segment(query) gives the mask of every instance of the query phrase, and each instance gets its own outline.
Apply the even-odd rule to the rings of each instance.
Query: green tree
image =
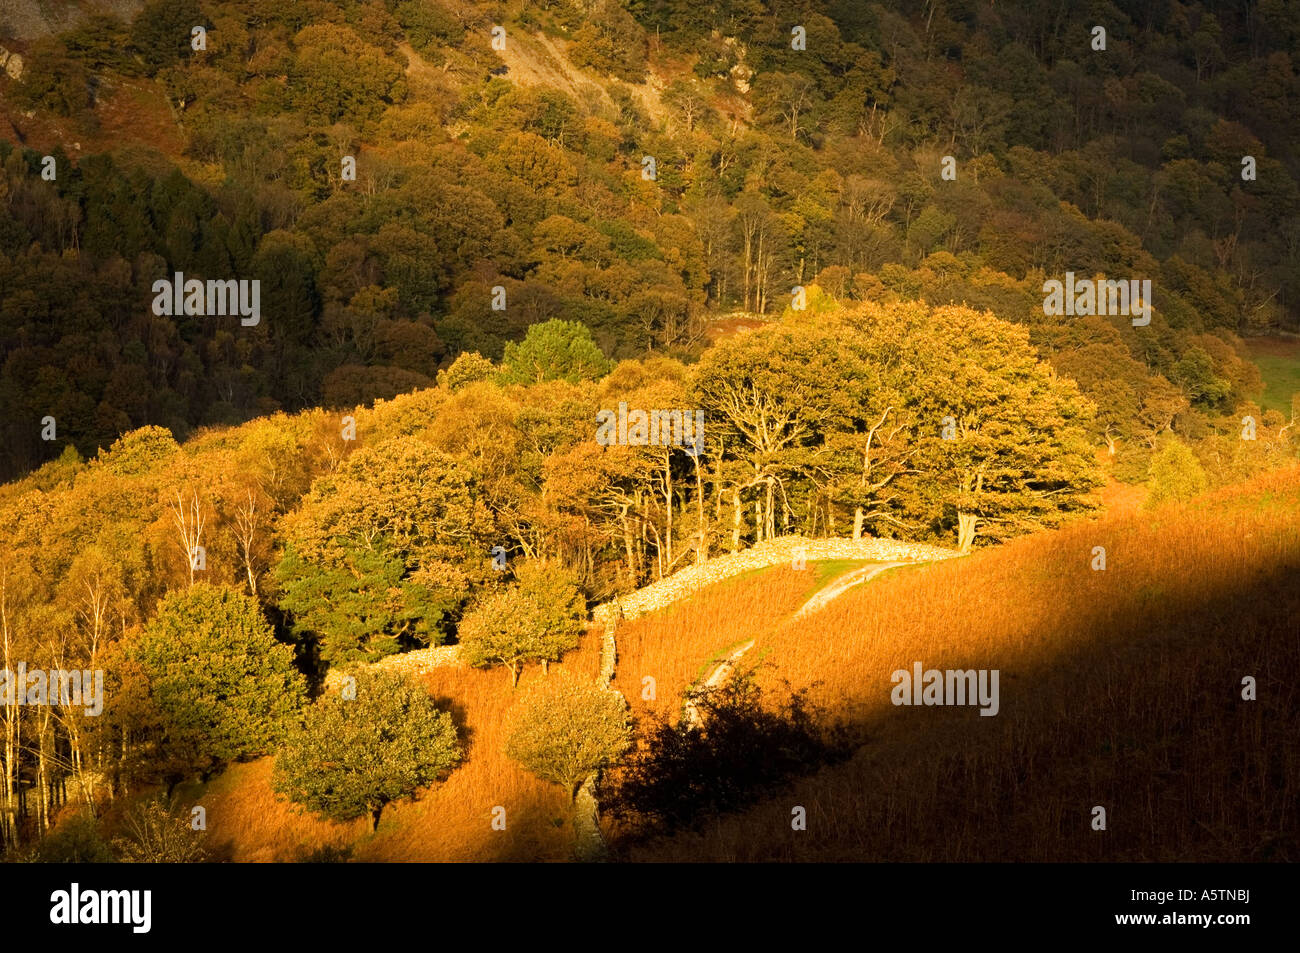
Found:
[[[129,35],[131,51],[145,65],[148,75],[153,75],[163,67],[176,62],[191,53],[191,29],[196,26],[211,26],[200,11],[198,0],[150,0],[132,22]]]
[[[596,344],[589,329],[582,323],[554,319],[532,325],[521,343],[510,342],[505,345],[503,383],[536,383],[547,380],[563,379],[571,383],[597,379],[609,371],[609,362]]]
[[[205,774],[223,762],[268,752],[283,736],[287,720],[305,703],[306,679],[292,666],[293,649],[277,642],[256,601],[233,589],[199,583],[190,588],[168,594],[159,603],[157,615],[125,650],[126,660],[140,668],[144,681],[155,760],[169,780],[178,780],[186,768],[198,768]]]
[[[1186,500],[1204,491],[1208,485],[1208,478],[1202,466],[1188,445],[1176,439],[1170,439],[1153,457],[1149,468],[1150,492],[1145,505],[1152,507],[1165,502]]]
[[[463,657],[473,666],[486,667],[499,664],[507,667],[516,686],[524,664],[536,661],[546,667],[550,661],[558,661],[564,653],[574,648],[585,629],[585,603],[570,574],[557,565],[528,562],[519,569],[518,584],[488,597],[462,619],[458,632]]]
[[[372,830],[376,830],[383,808],[390,802],[414,795],[417,789],[442,778],[462,761],[463,751],[451,714],[440,709],[422,688],[397,674],[371,670],[356,674],[355,695],[335,690],[321,697],[306,711],[302,724],[291,732],[274,766],[273,785],[276,792],[326,817],[345,821],[369,814]]]
[[[505,753],[543,780],[562,786],[572,801],[587,776],[621,757],[632,744],[626,703],[620,694],[607,690],[594,680],[561,671],[554,676],[540,680],[526,691],[509,716]]]

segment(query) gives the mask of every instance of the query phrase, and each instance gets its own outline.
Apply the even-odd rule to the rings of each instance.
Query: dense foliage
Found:
[[[1297,325],[1298,82],[1290,54],[1300,33],[1300,14],[1275,1],[1229,9],[1198,3],[1112,3],[1096,10],[938,0],[920,9],[909,3],[634,0],[493,6],[461,0],[310,0],[268,8],[251,0],[158,2],[127,25],[101,15],[30,50],[28,80],[3,86],[19,129],[28,110],[59,116],[91,142],[123,83],[152,83],[180,122],[180,145],[168,146],[128,126],[118,149],[79,156],[55,147],[56,181],[41,179],[42,152],[0,143],[0,394],[5,404],[3,477],[56,457],[69,440],[87,457],[131,428],[160,423],[182,438],[197,427],[323,404],[350,405],[428,385],[462,351],[506,358],[522,382],[533,372],[507,354],[530,324],[558,318],[587,325],[603,353],[617,359],[655,350],[693,359],[710,317],[736,309],[768,315],[781,310],[793,286],[814,284],[839,302],[898,299],[971,304],[1030,327],[1033,345],[1099,404],[1098,431],[1144,444],[1148,419],[1166,419],[1194,438],[1260,389],[1233,335]],[[1065,271],[1152,279],[1156,319],[1141,335],[1102,319],[1043,320],[1041,282]],[[261,279],[264,321],[250,328],[228,318],[152,315],[150,283],[179,271],[192,277]],[[565,88],[528,79],[547,57],[538,29],[584,79]],[[599,352],[587,352],[560,376],[602,371]],[[1108,28],[1107,50],[1091,48],[1094,20]],[[207,50],[188,45],[192,26],[207,26]],[[491,26],[507,28],[506,52],[491,49]],[[54,417],[59,438],[42,441],[40,420]],[[955,158],[956,180],[941,178],[942,156]],[[1130,480],[1145,477],[1145,457],[1123,470]],[[806,49],[792,49],[792,25],[804,27]],[[356,158],[356,181],[343,178],[343,156]],[[1256,179],[1241,178],[1246,155],[1256,159]],[[655,159],[654,180],[641,177],[645,156]]]
[[[1104,477],[1152,485],[1151,500],[1179,499],[1295,459],[1295,417],[1256,405],[1261,383],[1242,336],[1296,327],[1300,312],[1298,11],[1273,0],[1228,10],[1199,3],[1106,3],[1098,7],[932,2],[607,0],[540,5],[406,0],[152,0],[131,25],[101,16],[30,48],[23,83],[0,78],[0,116],[29,147],[0,142],[0,403],[0,638],[0,668],[73,666],[112,673],[102,718],[75,706],[0,706],[0,846],[10,848],[47,829],[70,789],[90,805],[273,749],[304,696],[304,675],[457,639],[474,664],[548,665],[576,644],[586,607],[710,557],[784,535],[874,535],[978,547],[1094,512]],[[450,719],[411,686],[382,686],[350,700],[321,698],[280,759],[282,791],[333,817],[371,816],[455,766],[460,751]],[[1152,280],[1153,320],[1044,314],[1043,281],[1065,274]],[[153,282],[174,276],[259,281],[261,319],[153,312]],[[665,439],[598,439],[597,423],[630,410],[677,417]],[[551,752],[541,731],[522,760],[571,790],[590,759]],[[662,814],[673,824],[722,803],[712,795]],[[1108,50],[1092,50],[1089,29],[1107,23]],[[67,855],[99,854],[72,831]],[[506,25],[506,51],[489,44],[496,23]],[[189,45],[191,27],[206,27],[207,49]],[[661,744],[707,744],[708,731]]]

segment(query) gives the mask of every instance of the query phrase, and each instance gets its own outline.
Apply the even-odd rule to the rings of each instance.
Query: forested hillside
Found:
[[[1261,385],[1235,336],[1297,325],[1297,78],[1291,60],[1300,14],[1291,4],[1092,4],[657,2],[472,3],[465,0],[263,3],[155,0],[131,24],[94,14],[72,32],[25,44],[22,80],[0,77],[7,142],[0,146],[0,394],[5,402],[3,476],[16,476],[74,444],[84,457],[146,423],[186,436],[197,427],[320,405],[338,407],[423,387],[464,350],[495,359],[533,323],[557,316],[587,325],[604,354],[615,359],[655,352],[693,361],[717,316],[739,311],[775,316],[790,304],[793,286],[818,287],[813,300],[963,302],[1029,327],[1034,347],[1099,404],[1099,430],[1139,449],[1121,477],[1142,478],[1153,434],[1171,427],[1189,439],[1220,433]],[[1065,272],[1151,279],[1155,317],[1145,329],[1099,318],[1043,319],[1042,283]],[[260,279],[263,319],[254,327],[223,317],[153,314],[151,283],[178,272],[193,279]],[[41,440],[44,417],[57,421],[58,441]],[[1105,25],[1105,50],[1095,49],[1094,24]]]
[[[895,588],[896,645],[955,620],[1018,663],[1031,633],[1075,647],[1101,646],[1074,573],[1098,573],[1101,603],[1177,633],[1192,593],[1155,576],[1214,571],[1256,594],[1293,556],[1300,367],[1300,7],[1282,2],[152,0],[129,23],[85,8],[70,32],[0,38],[22,68],[0,74],[0,848],[8,858],[197,860],[205,855],[184,818],[135,801],[199,789],[269,819],[243,844],[228,825],[226,855],[275,852],[287,801],[317,816],[306,830],[332,851],[363,818],[372,835],[417,797],[461,813],[437,849],[449,857],[563,858],[573,844],[532,817],[521,838],[486,845],[485,814],[514,798],[576,810],[602,770],[628,778],[633,818],[664,788],[646,750],[701,743],[694,725],[635,723],[621,692],[642,690],[637,667],[617,670],[618,651],[586,632],[591,609],[677,572],[782,537],[881,538],[938,545],[961,611],[923,586]],[[832,723],[868,702],[846,690],[825,722],[799,705],[823,665],[855,652],[854,685],[887,676],[863,647],[860,621],[792,614],[814,589],[808,575],[713,604],[679,644],[639,628],[621,658],[658,661],[666,695],[637,715],[676,709],[722,629],[759,645],[802,677],[786,707],[733,682],[731,703],[798,754],[778,782],[849,756]],[[703,751],[723,786],[764,758]],[[734,827],[662,850],[732,850]],[[1251,482],[1207,523],[1204,492]],[[1271,736],[1256,777],[1294,772]],[[1281,641],[1276,612],[1259,610],[1260,653]],[[1233,750],[1245,729],[1225,715],[1212,750]],[[392,672],[395,664],[435,658],[425,682]],[[1133,551],[1161,553],[1140,577],[1122,575]],[[1171,730],[1150,697],[1149,739]],[[55,682],[99,678],[74,700]]]

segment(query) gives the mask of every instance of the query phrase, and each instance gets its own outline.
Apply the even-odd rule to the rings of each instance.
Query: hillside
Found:
[[[1296,666],[1294,576],[1300,569],[1300,472],[1295,469],[1158,513],[1158,519],[1117,517],[1038,536],[966,559],[885,575],[843,594],[810,619],[791,620],[808,596],[851,566],[810,562],[808,572],[772,568],[702,589],[686,604],[619,625],[618,684],[637,712],[680,717],[683,695],[729,647],[753,640],[755,649],[739,664],[771,687],[789,679],[866,739],[849,762],[821,770],[743,814],[697,818],[706,835],[684,833],[641,845],[607,816],[604,830],[619,859],[631,861],[1063,860],[1290,860],[1299,848],[1287,814],[1296,772],[1297,690],[1283,674]],[[469,766],[451,783],[395,808],[378,833],[302,819],[271,794],[265,763],[241,766],[185,796],[207,807],[222,857],[235,860],[290,860],[329,844],[356,860],[561,860],[572,851],[571,815],[562,797],[501,757],[499,726],[513,694],[502,674],[448,667],[424,675],[427,690],[453,707],[475,738]],[[999,718],[982,720],[973,709],[891,707],[889,673],[918,661],[935,668],[997,667],[1002,675]],[[562,665],[595,674],[595,632]],[[492,833],[487,822],[495,804],[505,804],[512,821],[506,832]],[[808,832],[789,832],[790,805],[809,805]],[[1093,805],[1105,805],[1112,823],[1105,834],[1087,827]],[[1239,673],[1258,677],[1259,701],[1241,701]],[[1092,545],[1105,545],[1111,561],[1103,573],[1088,569]],[[640,692],[647,674],[656,680],[656,698],[648,704]]]
[[[110,15],[125,19],[133,17],[144,4],[144,0],[7,0],[0,14],[0,42],[7,40],[32,41],[39,38],[69,30],[95,15]]]
[[[1064,861],[1289,861],[1300,857],[1293,812],[1300,703],[1291,673],[1300,665],[1295,579],[1300,571],[1300,472],[1294,469],[1148,516],[1112,518],[1030,538],[962,560],[886,577],[845,594],[813,619],[794,625],[771,619],[735,636],[758,635],[761,680],[789,679],[852,723],[868,739],[847,764],[830,766],[742,815],[700,818],[701,834],[684,834],[626,851],[630,861]],[[999,668],[1002,705],[996,718],[980,718],[974,709],[892,706],[890,673],[920,660],[928,668]],[[808,806],[807,832],[790,831],[792,805]],[[1107,547],[1106,571],[1089,569],[1094,545]],[[1107,810],[1107,831],[1089,828],[1097,804]],[[1258,701],[1243,701],[1243,677],[1258,682]]]
[[[1029,329],[1036,351],[1099,406],[1093,435],[1118,447],[1117,478],[1140,483],[1160,434],[1172,429],[1243,478],[1228,450],[1245,414],[1275,432],[1291,416],[1289,369],[1259,407],[1263,381],[1242,340],[1297,326],[1294,247],[1285,237],[1300,205],[1295,74],[1286,51],[1300,30],[1289,9],[1111,8],[1108,51],[1092,51],[1081,13],[1050,17],[1033,5],[938,4],[922,19],[910,4],[739,4],[506,3],[309,0],[265,12],[249,1],[153,0],[132,20],[133,4],[19,4],[27,76],[0,80],[3,221],[0,225],[0,395],[16,412],[1,423],[0,477],[12,480],[61,452],[25,422],[51,416],[84,458],[131,428],[163,425],[179,436],[273,412],[354,405],[428,386],[463,352],[498,360],[532,325],[553,317],[583,322],[608,357],[661,353],[691,362],[725,329],[755,326],[793,307],[795,286],[818,308],[915,300],[986,308]],[[1151,280],[1152,325],[1139,329],[1114,314],[1053,321],[1043,313],[1043,281],[1068,274]],[[258,280],[266,286],[258,325],[151,313],[151,283],[177,273],[209,280]],[[64,379],[42,378],[40,367],[72,363],[83,370]],[[115,337],[86,339],[79,314]],[[61,164],[54,180],[41,176],[46,154]],[[795,10],[806,34],[801,48],[790,35]],[[1246,155],[1257,161],[1253,180],[1238,173]]]
[[[1238,860],[1296,860],[1296,577],[1300,554],[1300,4],[846,0],[161,0],[21,3],[1,12],[0,99],[0,817],[0,860],[77,861]],[[1001,694],[972,705],[961,672],[996,683]],[[922,671],[950,674],[895,701]]]

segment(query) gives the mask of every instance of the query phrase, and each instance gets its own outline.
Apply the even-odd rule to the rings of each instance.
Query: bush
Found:
[[[1208,485],[1206,473],[1190,448],[1180,441],[1174,440],[1168,443],[1153,456],[1149,470],[1150,484],[1150,494],[1147,500],[1147,506],[1155,506],[1164,502],[1186,500],[1204,491]]]
[[[534,683],[510,714],[506,750],[507,756],[521,763],[540,779],[563,786],[572,801],[586,777],[621,756],[632,743],[626,704],[622,696],[603,687],[595,681],[562,671]]]
[[[621,774],[607,806],[614,814],[641,826],[645,832],[665,833],[699,824],[704,819],[743,808],[795,776],[810,773],[826,763],[842,759],[852,750],[843,727],[824,730],[817,725],[822,712],[808,703],[805,690],[793,692],[775,708],[764,704],[763,692],[748,673],[736,673],[722,687],[693,691],[689,697],[700,715],[698,728],[684,718],[673,724],[659,716],[651,720],[644,743]]]
[[[112,841],[122,861],[140,863],[192,863],[207,860],[206,834],[192,829],[189,812],[179,812],[158,800],[135,806],[126,819],[126,836]]]

